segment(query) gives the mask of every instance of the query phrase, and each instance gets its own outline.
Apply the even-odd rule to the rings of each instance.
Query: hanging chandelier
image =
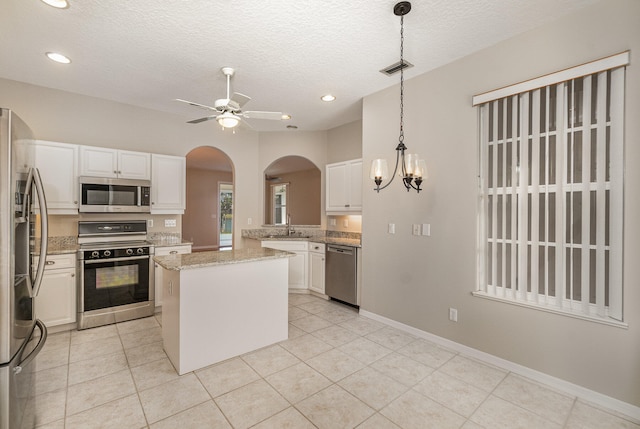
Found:
[[[426,164],[424,160],[419,158],[418,154],[404,154],[407,149],[404,143],[404,130],[403,126],[404,106],[404,75],[403,70],[410,64],[404,61],[404,17],[411,9],[411,2],[404,1],[396,4],[393,10],[395,15],[400,17],[401,28],[400,35],[400,61],[397,66],[400,70],[400,126],[398,144],[396,147],[396,161],[393,173],[390,177],[388,174],[388,165],[386,159],[376,159],[372,161],[370,173],[370,178],[374,180],[376,186],[375,190],[378,192],[391,184],[398,172],[398,166],[400,165],[401,170],[398,174],[402,177],[403,183],[408,193],[412,188],[419,193],[421,189],[421,185],[426,176]],[[386,184],[382,185],[383,181],[390,179]]]

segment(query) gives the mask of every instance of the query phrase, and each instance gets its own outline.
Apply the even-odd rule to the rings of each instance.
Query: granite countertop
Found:
[[[346,232],[328,231],[316,228],[307,228],[299,226],[294,226],[295,233],[286,236],[286,229],[279,227],[275,227],[251,229],[243,229],[241,237],[261,241],[305,241],[318,243],[344,245],[354,247],[361,248],[361,233],[355,232]]]
[[[193,242],[185,240],[181,238],[170,238],[168,239],[159,237],[161,238],[156,238],[148,239],[147,242],[151,244],[155,247],[167,247],[183,245],[192,245]]]
[[[182,270],[232,264],[258,261],[271,259],[286,258],[295,256],[295,254],[288,252],[265,248],[250,248],[248,249],[243,249],[224,251],[214,251],[200,252],[188,254],[177,254],[165,256],[155,256],[153,260],[165,269],[178,271]]]
[[[66,254],[75,253],[78,251],[79,247],[77,243],[77,237],[73,236],[56,236],[48,238],[48,246],[47,253],[48,255],[61,254]],[[40,255],[40,241],[37,239],[35,245],[33,249],[33,255]]]

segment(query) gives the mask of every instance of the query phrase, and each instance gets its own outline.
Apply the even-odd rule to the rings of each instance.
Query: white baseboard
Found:
[[[528,378],[559,390],[568,394],[621,414],[635,423],[640,425],[640,407],[622,401],[544,373],[515,363],[447,339],[385,317],[360,309],[359,314],[366,317],[380,322],[418,337],[432,342],[472,358]]]

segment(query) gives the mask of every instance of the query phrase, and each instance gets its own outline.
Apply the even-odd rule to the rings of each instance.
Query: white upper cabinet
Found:
[[[145,180],[150,180],[151,176],[151,154],[148,153],[118,150],[107,148],[88,146],[80,146],[80,176],[106,177]]]
[[[151,214],[183,214],[186,206],[186,157],[152,154]]]
[[[50,214],[78,214],[78,195],[79,191],[78,178],[78,145],[44,141],[34,141],[35,166],[39,169],[42,178],[48,207]]]
[[[347,161],[326,165],[326,211],[334,213],[346,213],[361,212],[362,208],[362,159]]]

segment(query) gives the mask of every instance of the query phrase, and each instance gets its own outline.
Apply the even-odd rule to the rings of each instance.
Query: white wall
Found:
[[[588,388],[640,407],[640,225],[637,221],[640,217],[640,144],[640,69],[633,59],[640,53],[640,2],[636,0],[607,0],[544,27],[507,41],[405,82],[405,142],[411,152],[417,152],[427,160],[429,176],[420,194],[406,192],[399,181],[378,194],[364,187],[363,226],[363,275],[362,308],[366,310]],[[627,69],[625,180],[624,314],[628,330],[473,297],[470,293],[476,288],[477,111],[470,104],[473,95],[623,51],[632,50],[632,63]],[[389,105],[397,105],[398,85],[363,99],[363,154],[366,165],[382,154],[393,164],[398,131],[395,121],[389,121]],[[432,237],[411,236],[411,223],[431,223]],[[448,307],[458,308],[458,323],[448,321]],[[396,223],[396,235],[386,234],[389,222]]]

